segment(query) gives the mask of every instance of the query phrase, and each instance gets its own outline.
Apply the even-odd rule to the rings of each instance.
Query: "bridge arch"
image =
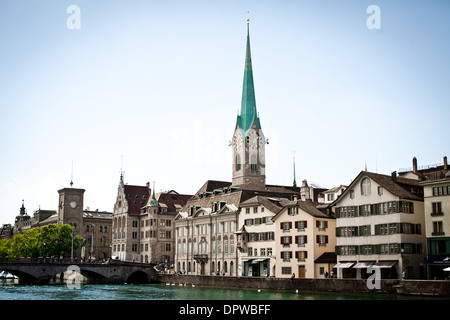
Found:
[[[146,272],[142,271],[135,271],[129,275],[126,281],[127,284],[147,284],[152,282],[151,279],[151,278]]]

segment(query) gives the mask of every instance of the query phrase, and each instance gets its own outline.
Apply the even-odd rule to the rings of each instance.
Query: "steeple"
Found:
[[[232,185],[241,185],[245,183],[253,183],[265,186],[265,145],[267,141],[264,136],[260,123],[259,116],[256,109],[255,92],[254,87],[250,45],[249,26],[247,19],[247,35],[246,52],[243,85],[240,116],[238,114],[232,143],[233,147],[233,156]]]
[[[27,215],[27,211],[25,207],[24,206],[24,200],[22,200],[22,205],[20,209],[20,216],[22,216]]]
[[[240,115],[238,117],[238,123],[239,127],[244,133],[251,127],[252,123],[256,120],[259,128],[261,128],[259,119],[256,108],[256,103],[254,87],[252,64],[251,55],[250,43],[249,28],[249,22],[247,22],[247,35],[246,52],[244,72],[243,88],[242,92],[241,109]]]

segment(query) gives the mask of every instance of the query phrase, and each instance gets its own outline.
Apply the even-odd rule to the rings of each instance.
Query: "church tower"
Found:
[[[262,131],[259,117],[257,113],[253,79],[252,65],[250,48],[249,25],[247,21],[247,38],[243,88],[240,114],[237,117],[236,125],[232,142],[233,152],[232,185],[237,185],[244,184],[249,182],[261,185],[265,185],[265,147],[266,141]]]

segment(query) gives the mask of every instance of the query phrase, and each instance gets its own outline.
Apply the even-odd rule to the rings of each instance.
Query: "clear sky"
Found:
[[[72,167],[74,187],[86,189],[84,205],[92,210],[113,211],[122,166],[126,183],[140,185],[155,181],[157,191],[173,189],[181,193],[194,194],[207,179],[231,181],[231,141],[241,100],[245,52],[247,9],[250,13],[250,32],[256,101],[263,131],[270,144],[266,148],[266,181],[270,184],[293,184],[292,160],[295,153],[298,184],[304,179],[327,188],[349,183],[366,165],[369,171],[386,174],[411,165],[415,155],[419,165],[442,163],[443,156],[449,156],[450,46],[450,1],[421,1],[345,0],[286,1],[224,1],[50,0],[46,1],[0,0],[0,223],[13,223],[23,200],[30,216],[37,208],[57,210],[58,189],[70,186]],[[368,29],[367,22],[375,13],[366,9],[371,5],[378,5],[381,29]],[[79,20],[74,20],[74,11],[66,11],[71,4],[80,8]],[[79,23],[80,29],[68,29],[67,20]]]

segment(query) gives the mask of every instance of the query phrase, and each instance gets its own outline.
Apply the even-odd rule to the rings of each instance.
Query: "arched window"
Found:
[[[256,171],[257,169],[257,162],[256,155],[252,155],[251,158],[250,162],[250,166],[252,171]]]
[[[236,154],[235,163],[235,171],[240,171],[241,169],[241,157],[239,153]]]
[[[364,195],[370,195],[371,191],[371,182],[369,178],[364,178],[361,183],[361,194]]]

